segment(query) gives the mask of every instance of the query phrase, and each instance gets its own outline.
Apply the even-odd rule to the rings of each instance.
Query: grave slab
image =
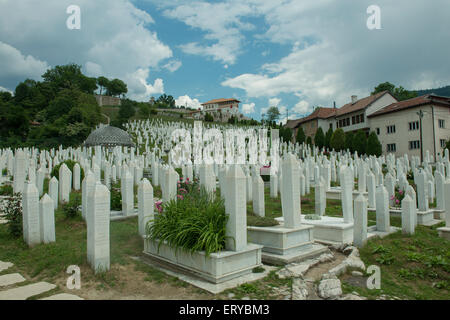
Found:
[[[8,274],[0,276],[0,287],[3,286],[8,286],[13,284],[22,282],[26,280],[23,276],[18,273],[14,273],[12,274]]]
[[[13,263],[0,261],[0,272],[1,272],[13,266],[14,265]]]
[[[64,293],[60,294],[52,295],[52,296],[41,299],[38,300],[84,300],[84,299],[78,296],[71,294]]]
[[[3,291],[0,292],[0,300],[25,300],[31,297],[51,290],[57,287],[56,285],[45,282],[36,283],[19,287]]]

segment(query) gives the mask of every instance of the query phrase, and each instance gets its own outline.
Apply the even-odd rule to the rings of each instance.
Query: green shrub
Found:
[[[80,213],[79,207],[81,204],[81,194],[79,193],[72,193],[70,199],[68,203],[64,203],[62,207],[62,210],[65,216],[69,219],[74,218],[78,216],[80,216],[81,212]]]
[[[72,160],[67,160],[61,163],[60,163],[54,167],[51,173],[52,178],[53,176],[57,178],[59,181],[59,170],[62,164],[65,163],[67,166],[72,172],[73,175],[73,168],[76,163],[79,163]],[[81,182],[84,178],[84,171],[80,164],[80,171],[81,175],[80,180]]]
[[[203,188],[199,188],[196,183],[182,183],[176,200],[172,200],[163,204],[159,214],[156,214],[154,220],[149,222],[146,227],[150,240],[159,241],[159,247],[164,241],[176,251],[180,249],[192,252],[201,251],[205,251],[207,257],[214,252],[219,252],[225,248],[226,232],[226,225],[228,220],[228,216],[225,212],[224,199],[215,196],[213,197]]]
[[[2,175],[5,176],[7,175],[7,168],[4,168],[2,171]]]
[[[10,185],[2,185],[4,186],[0,186],[0,195],[3,196],[12,196],[13,194],[13,187]]]
[[[111,210],[117,211],[121,211],[122,210],[122,206],[121,187],[120,182],[116,183],[118,184],[112,185],[111,190],[110,196]]]
[[[22,221],[23,215],[22,210],[22,206],[21,202],[22,200],[22,196],[20,193],[16,193],[7,199],[6,204],[4,207],[3,211],[5,215],[6,220],[8,221],[7,224],[8,231],[13,237],[17,238],[21,237],[23,232]]]

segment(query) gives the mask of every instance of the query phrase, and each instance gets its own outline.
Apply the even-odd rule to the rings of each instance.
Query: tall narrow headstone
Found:
[[[427,180],[425,171],[421,170],[420,170],[417,176],[417,193],[418,207],[419,211],[428,211],[429,208],[428,195]]]
[[[126,169],[122,170],[121,176],[121,185],[122,207],[122,215],[125,216],[129,216],[134,214],[134,192],[133,179],[129,170],[125,168]]]
[[[253,179],[253,184],[252,188],[253,196],[252,195],[253,203],[252,201],[253,209],[254,213],[258,216],[263,217],[265,216],[265,208],[264,187],[264,182],[261,177],[260,175],[256,175]]]
[[[283,177],[282,182],[283,186],[281,192],[282,212],[284,219],[284,227],[289,228],[297,228],[301,226],[301,208],[299,174],[299,166],[298,162],[292,154],[287,154],[282,162],[282,167]]]
[[[153,188],[147,178],[141,180],[138,186],[138,224],[139,234],[143,237],[146,233],[146,228],[147,222],[153,219],[154,213]]]
[[[376,179],[373,173],[369,170],[369,172],[367,176],[367,181],[368,201],[368,207],[371,208],[375,208],[376,202]]]
[[[40,230],[40,236],[43,243],[48,243],[55,242],[55,227],[54,206],[53,201],[47,193],[41,199],[39,203]]]
[[[88,170],[82,182],[82,216],[84,220],[86,220],[88,209],[88,195],[92,193],[95,187],[96,181],[96,179],[92,171]]]
[[[95,271],[95,273],[106,271],[110,269],[110,193],[106,186],[102,185],[100,182],[96,182],[93,192],[88,195],[88,204],[89,206],[87,218],[87,252],[88,262]]]
[[[53,201],[54,209],[57,209],[58,205],[58,197],[59,187],[58,185],[59,183],[56,177],[52,177],[49,182],[49,195],[52,199]]]
[[[368,221],[367,212],[367,201],[365,197],[360,193],[357,197],[354,202],[354,208],[355,216],[353,229],[353,233],[354,245],[360,249],[365,243],[367,239],[367,225]]]
[[[352,170],[349,166],[341,167],[340,172],[341,196],[342,207],[343,213],[343,218],[345,223],[349,223],[353,222],[353,191],[352,193],[353,177]]]
[[[65,203],[69,202],[70,193],[72,185],[72,174],[70,170],[64,162],[60,167],[59,172],[59,202],[61,203]]]
[[[29,181],[24,184],[22,199],[23,215],[23,231],[24,241],[30,246],[38,244],[41,242],[40,226],[39,207],[39,194],[37,189],[35,185]]]
[[[376,227],[378,231],[385,232],[390,232],[390,222],[389,201],[389,197],[388,192],[383,185],[379,185],[376,190]]]
[[[13,189],[14,193],[19,193],[23,192],[27,168],[26,167],[26,162],[25,153],[21,150],[17,150],[14,159],[14,164],[13,185]]]
[[[229,216],[226,227],[226,249],[232,251],[243,251],[247,246],[247,231],[246,198],[246,183],[247,179],[240,166],[238,165],[232,165],[228,170],[226,176],[226,181],[225,204],[226,212]]]
[[[79,191],[80,190],[80,186],[81,172],[80,165],[77,163],[76,162],[73,168],[73,188],[75,191]]]
[[[440,172],[436,171],[435,175],[436,193],[436,208],[439,210],[445,210],[445,191],[444,186],[445,180],[444,175]]]
[[[318,181],[316,182],[315,189],[315,214],[321,216],[325,215],[326,203],[326,186],[323,177],[319,177]]]
[[[402,232],[405,234],[414,234],[415,226],[415,218],[416,210],[414,202],[413,204],[413,200],[407,193],[401,203],[402,209]]]

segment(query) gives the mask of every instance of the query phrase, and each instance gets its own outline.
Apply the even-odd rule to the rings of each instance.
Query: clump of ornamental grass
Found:
[[[216,196],[211,196],[204,188],[200,188],[197,183],[180,181],[178,185],[178,193],[176,198],[166,203],[161,204],[154,219],[147,224],[146,230],[150,240],[159,242],[158,248],[164,242],[176,251],[181,250],[187,251],[192,253],[202,251],[208,256],[212,253],[221,251],[225,248],[226,232],[226,225],[228,220],[228,216],[225,212],[224,200]]]

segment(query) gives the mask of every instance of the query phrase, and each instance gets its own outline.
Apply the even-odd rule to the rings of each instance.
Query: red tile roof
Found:
[[[221,103],[228,102],[237,102],[239,103],[240,101],[236,99],[233,98],[229,99],[219,98],[221,99],[214,99],[204,103],[202,103],[202,105],[211,104]]]
[[[362,110],[369,106],[383,96],[389,93],[388,91],[384,91],[378,93],[374,95],[369,96],[362,99],[358,100],[354,103],[349,103],[336,110],[336,117],[342,116],[342,115]]]
[[[317,119],[325,119],[335,115],[335,113],[337,109],[332,108],[318,107],[308,116],[300,119],[294,120],[289,120],[286,125],[287,127],[294,128],[303,123]]]
[[[373,117],[389,113],[400,111],[406,109],[430,104],[444,106],[450,108],[450,97],[444,97],[432,95],[426,95],[406,100],[394,103],[385,107],[367,117]]]

